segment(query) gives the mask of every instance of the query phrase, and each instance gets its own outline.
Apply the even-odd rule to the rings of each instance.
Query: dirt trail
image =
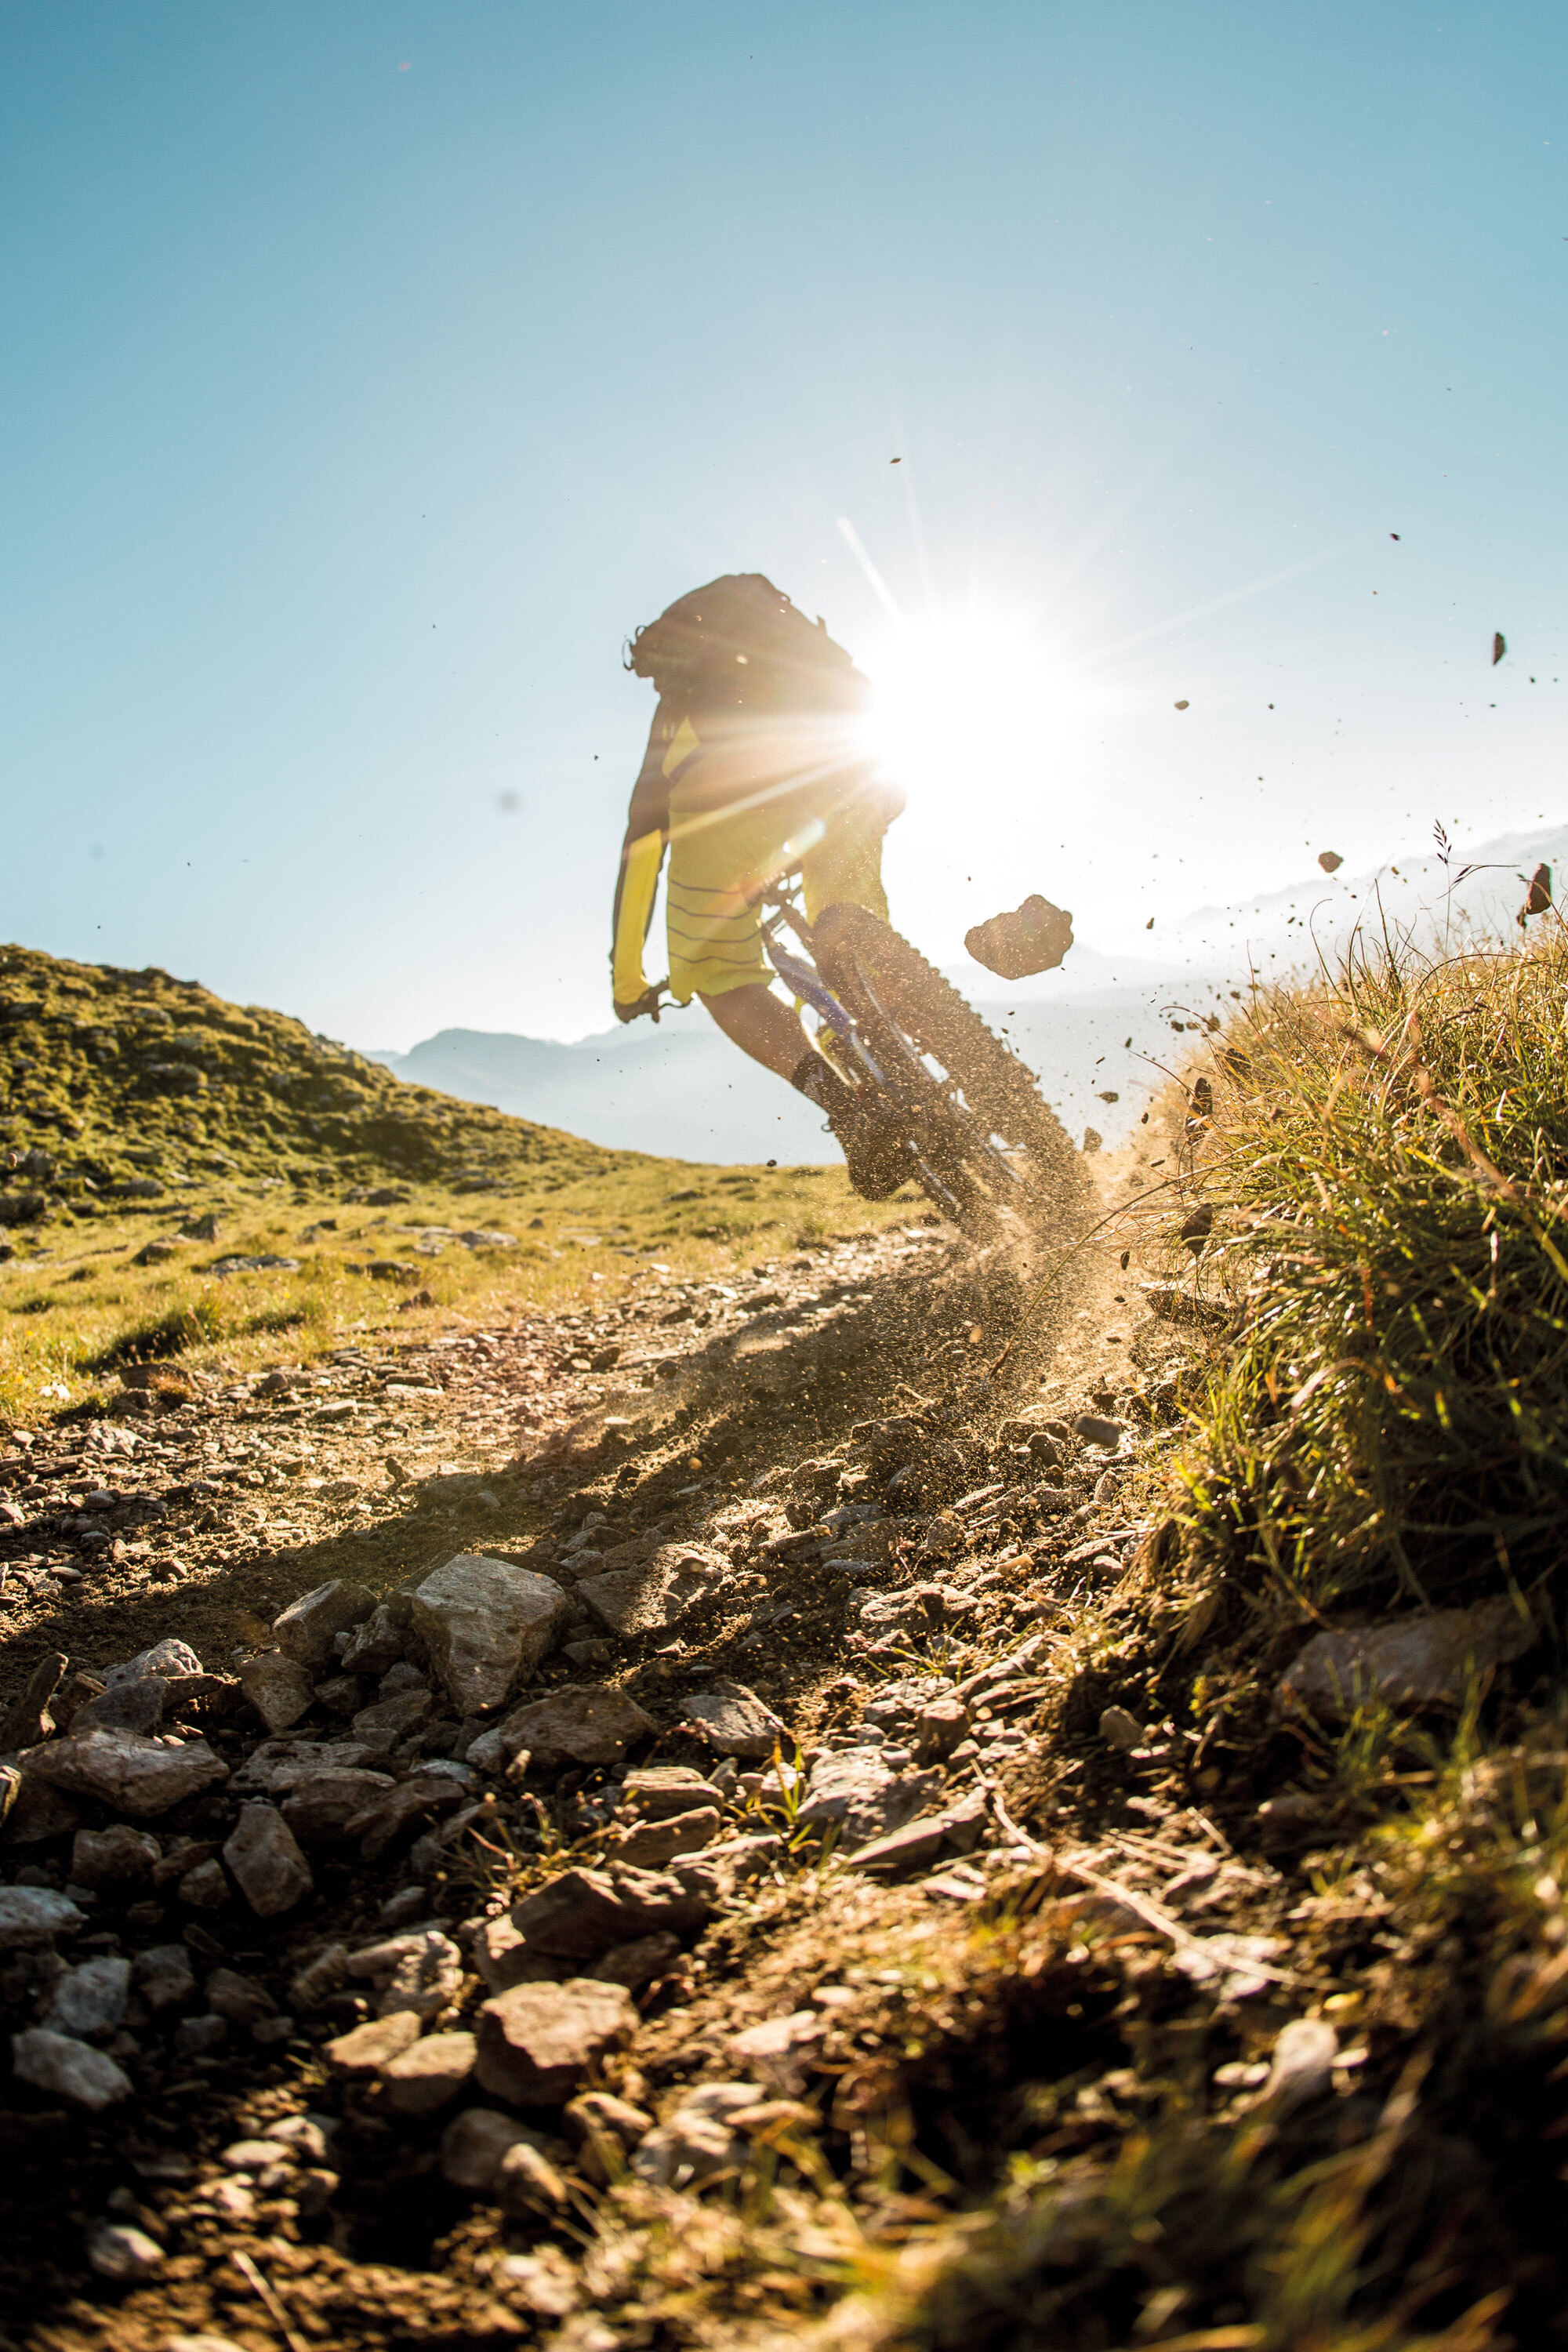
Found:
[[[638,2022],[573,2078],[612,2087],[641,2124],[617,2126],[655,2197],[661,2162],[647,2121],[716,2073],[786,2112],[833,2043],[834,2004],[1032,1859],[1012,1822],[1084,1829],[1102,1801],[1097,1774],[1050,1733],[1051,1645],[1123,1575],[1150,1531],[1134,1497],[1163,1449],[1179,1342],[1109,1258],[1079,1260],[994,1381],[986,1372],[1025,1301],[1018,1268],[924,1222],[756,1265],[750,1285],[650,1276],[619,1306],[401,1343],[390,1326],[313,1371],[182,1395],[177,1381],[111,1421],[16,1436],[0,1454],[5,1706],[52,1653],[68,1656],[50,1749],[111,1667],[171,1635],[191,1646],[205,1678],[142,1737],[207,1746],[231,1776],[134,1823],[143,1860],[85,1887],[79,1865],[124,1811],[26,1778],[0,1848],[0,1890],[66,1891],[83,1916],[56,1937],[11,1934],[1,1979],[11,2031],[65,2030],[84,1963],[130,1961],[130,1994],[78,2033],[125,2084],[97,2111],[49,2082],[13,2081],[1,2118],[6,2202],[1,2346],[155,2347],[204,2329],[245,2346],[501,2341],[555,2329],[564,2352],[654,2337],[570,2315],[636,2294],[573,2268],[604,2190],[604,2150],[555,2096],[520,2102],[537,2148],[500,2203],[455,2179],[448,2127],[475,2098],[469,2034],[500,1984],[598,1974],[631,1989]],[[509,1704],[616,1692],[648,1727],[601,1761],[497,1751],[493,1714],[463,1713],[405,1609],[386,1664],[352,1631],[312,1664],[302,1712],[267,1738],[247,1664],[289,1602],[335,1580],[395,1598],[449,1559],[474,1553],[527,1568],[558,1595],[552,1648]],[[241,1891],[236,1820],[289,1803],[267,1759],[348,1748],[388,1699],[404,1710],[345,1772],[381,1772],[406,1810],[300,1828],[309,1890],[272,1913]],[[399,2001],[373,1968],[332,1959],[428,1929],[452,1971],[420,2006],[426,2053],[446,2039],[454,2079],[426,2094],[342,2058],[342,2036]],[[673,1927],[572,1956],[517,1970],[512,1909],[578,1865],[612,1868]],[[878,1873],[824,1864],[913,1818],[949,1825]],[[704,1726],[700,1706],[717,1686],[771,1724],[746,1754]],[[696,1798],[669,1852],[668,1796],[626,1778],[653,1765],[683,1769]],[[1156,1754],[1144,1820],[1171,1820],[1191,1791]],[[163,1998],[144,1955],[173,1951],[187,1979]],[[616,1578],[653,1578],[628,1620]],[[773,1724],[790,1771],[767,1778]],[[1072,1433],[1085,1411],[1116,1426]]]

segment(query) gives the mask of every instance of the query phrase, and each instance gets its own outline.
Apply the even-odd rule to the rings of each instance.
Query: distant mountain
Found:
[[[973,964],[946,974],[1031,1067],[1076,1141],[1089,1126],[1114,1145],[1137,1124],[1153,1091],[1185,1056],[1187,1034],[1231,1008],[1253,971],[1268,980],[1313,966],[1320,948],[1331,961],[1359,924],[1377,937],[1382,921],[1427,945],[1512,936],[1524,881],[1542,861],[1568,872],[1568,827],[1500,836],[1445,864],[1430,850],[1360,875],[1311,875],[1294,886],[1229,907],[1202,908],[1162,929],[1161,960],[1076,945],[1062,970],[1008,985]],[[445,1030],[405,1053],[370,1055],[405,1079],[616,1148],[716,1161],[818,1162],[839,1156],[818,1115],[782,1081],[740,1055],[697,1006],[568,1044],[460,1029]]]

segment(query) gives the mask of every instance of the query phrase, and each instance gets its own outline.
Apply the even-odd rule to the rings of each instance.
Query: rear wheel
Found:
[[[816,956],[824,975],[862,1026],[886,1069],[887,1089],[912,1118],[911,1141],[922,1184],[937,1204],[970,1229],[986,1229],[1013,1215],[1035,1228],[1073,1219],[1089,1197],[1078,1153],[1027,1070],[934,968],[899,935],[862,908],[844,906],[819,928]]]

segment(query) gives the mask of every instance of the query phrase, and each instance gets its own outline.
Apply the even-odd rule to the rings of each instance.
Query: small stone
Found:
[[[405,1633],[384,1604],[379,1604],[364,1622],[354,1626],[342,1653],[340,1662],[344,1672],[356,1676],[378,1676],[384,1675],[403,1657]]]
[[[422,2116],[434,2114],[458,2095],[473,2074],[476,2056],[475,2035],[466,2032],[447,2032],[426,2036],[384,2065],[379,2075],[388,2105],[398,2115]]]
[[[564,2207],[568,2201],[565,2185],[559,2171],[530,2138],[517,2140],[501,2157],[491,2188],[504,2213],[523,2216],[542,2210],[548,2212]]]
[[[944,1758],[968,1735],[970,1716],[964,1703],[952,1693],[928,1701],[921,1708],[916,1719],[915,1733],[916,1753],[923,1759]]]
[[[132,1681],[124,1681],[86,1700],[70,1717],[71,1732],[79,1735],[93,1728],[119,1729],[146,1734],[156,1731],[162,1724],[168,1688],[166,1678],[147,1674]]]
[[[574,1979],[563,1984],[521,1985],[485,2002],[479,2011],[477,2074],[484,2089],[523,2106],[556,2105],[572,2095],[586,2070],[633,2036],[638,2014],[624,1988]]]
[[[196,1864],[178,1880],[177,1892],[180,1901],[191,1908],[205,1910],[217,1910],[229,1901],[230,1889],[221,1864],[216,1857],[209,1857]]]
[[[369,1863],[379,1859],[400,1836],[415,1823],[454,1810],[462,1803],[468,1790],[449,1773],[429,1772],[411,1777],[377,1798],[346,1822],[344,1835],[359,1840],[361,1856]]]
[[[232,2173],[254,2175],[263,2173],[286,2160],[283,2151],[276,2142],[256,2137],[231,2143],[220,2151],[219,2161]]]
[[[577,2146],[595,2136],[608,2135],[616,2138],[623,2148],[630,2150],[653,2126],[654,2117],[634,2105],[606,2091],[582,2094],[567,2104],[563,2112],[563,2126],[569,2138]]]
[[[104,2223],[94,2229],[88,2239],[87,2252],[90,2267],[100,2275],[118,2283],[132,2283],[150,2277],[162,2266],[164,2257],[161,2247],[142,2231],[125,2224]]]
[[[163,1853],[157,1838],[150,1832],[138,1830],[127,1823],[116,1823],[102,1831],[79,1830],[72,1843],[70,1875],[72,1882],[98,1892],[108,1892],[139,1885],[145,1881]]]
[[[298,1781],[282,1804],[282,1816],[296,1837],[306,1844],[335,1843],[346,1838],[350,1822],[372,1809],[378,1800],[395,1786],[390,1775],[363,1769],[322,1772]]]
[[[560,2250],[545,2242],[533,2253],[503,2257],[493,2274],[497,2284],[528,2311],[544,2319],[563,2318],[577,2309],[582,2296],[577,2273]],[[584,2315],[588,2324],[574,2323],[573,2331],[556,2330],[551,2339],[560,2352],[615,2352],[622,2338]]]
[[[131,1983],[132,1963],[128,1958],[101,1955],[68,1969],[57,1982],[44,2023],[63,2034],[84,2038],[118,2028],[124,2020]]]
[[[891,1832],[858,1849],[848,1866],[860,1871],[882,1871],[891,1877],[924,1869],[943,1856],[971,1853],[981,1839],[985,1822],[984,1791],[976,1789],[938,1811],[916,1817]]]
[[[334,1580],[295,1600],[274,1622],[271,1629],[279,1649],[307,1667],[320,1669],[335,1656],[335,1636],[368,1620],[376,1605],[375,1595],[361,1585],[342,1580]]]
[[[182,2058],[195,2058],[213,2055],[227,2041],[228,2028],[226,2021],[218,2016],[204,2015],[183,2020],[175,2031],[171,2045],[174,2055]]]
[[[667,1930],[614,1946],[588,1971],[594,1980],[617,1984],[635,1994],[658,1978],[670,1972],[681,1955],[680,1940]]]
[[[1103,1741],[1118,1753],[1130,1753],[1143,1744],[1143,1729],[1138,1719],[1124,1707],[1113,1706],[1103,1710],[1099,1719],[1099,1733]]]
[[[0,1888],[0,1950],[30,1948],[43,1945],[59,1934],[73,1933],[86,1924],[85,1916],[77,1905],[61,1893],[47,1887],[17,1885]]]
[[[156,1817],[202,1790],[229,1778],[227,1766],[205,1739],[149,1738],[129,1732],[94,1730],[79,1737],[73,1735],[26,1751],[23,1759],[27,1772],[67,1792],[95,1798],[118,1811],[138,1818]]]
[[[346,1718],[359,1711],[363,1696],[362,1685],[357,1677],[340,1674],[317,1683],[314,1687],[314,1701],[327,1712]]]
[[[708,2186],[740,2162],[745,2152],[745,2141],[721,2116],[680,2108],[665,2124],[648,2131],[631,2159],[631,2168],[638,2178],[655,2187],[694,2190]],[[754,2103],[758,2095],[753,2086],[747,2086],[750,2103]]]
[[[208,1976],[204,1989],[210,2011],[248,2030],[277,2015],[276,2005],[270,1994],[258,1980],[221,1966]]]
[[[615,1945],[664,1930],[680,1936],[697,1931],[710,1916],[710,1906],[688,1895],[675,1878],[622,1867],[613,1874],[579,1867],[560,1874],[512,1906],[511,1922],[536,1953],[569,1958],[595,1959]]]
[[[808,2058],[820,2042],[826,2030],[826,2021],[819,2011],[812,2009],[773,2019],[733,2036],[729,2044],[729,2053],[786,2095],[795,2095],[805,2084]]]
[[[782,1723],[748,1686],[722,1678],[687,1702],[686,1713],[699,1726],[710,1745],[721,1755],[762,1760],[771,1757],[784,1729]]]
[[[1303,1711],[1331,1721],[1346,1719],[1363,1703],[1373,1698],[1397,1711],[1458,1705],[1469,1676],[1483,1683],[1498,1665],[1522,1656],[1537,1638],[1533,1622],[1508,1597],[1500,1597],[1469,1608],[1395,1618],[1364,1630],[1319,1633],[1307,1643],[1277,1686],[1274,1703],[1279,1713]]]
[[[859,1747],[834,1753],[821,1759],[813,1770],[807,1801],[797,1811],[796,1825],[823,1830],[835,1823],[839,1827],[838,1850],[847,1853],[889,1833],[919,1814],[941,1791],[943,1778],[940,1771],[900,1772],[891,1768],[877,1747]]]
[[[439,1930],[432,1927],[396,1936],[346,1955],[343,1965],[349,1977],[373,1981],[376,1985],[379,2014],[385,2015],[406,2010],[427,2021],[457,1998],[462,1979],[461,1956],[458,1947]]]
[[[547,1766],[564,1762],[604,1766],[622,1762],[629,1747],[658,1734],[655,1721],[624,1692],[569,1685],[549,1697],[515,1710],[500,1727],[513,1743],[513,1749],[526,1747],[539,1762]]]
[[[712,1780],[693,1768],[686,1766],[648,1767],[627,1774],[623,1784],[624,1801],[646,1819],[661,1820],[707,1805],[721,1802],[721,1791]]]
[[[195,1981],[190,1952],[184,1944],[174,1944],[145,1948],[132,1959],[132,1974],[140,1997],[154,2013],[177,2006],[194,1996]]]
[[[313,1891],[313,1877],[308,1862],[280,1813],[269,1804],[251,1801],[241,1805],[239,1822],[223,1847],[223,1861],[256,1916],[271,1918],[291,1909]]]
[[[167,1637],[107,1671],[103,1678],[106,1690],[152,1675],[166,1677],[205,1673],[201,1660],[189,1645],[174,1637]]]
[[[1270,2071],[1260,2096],[1278,2117],[1327,2094],[1331,2087],[1331,2069],[1338,2047],[1335,2028],[1325,2020],[1296,2019],[1282,2028],[1275,2042]]]
[[[442,2137],[440,2160],[443,2176],[451,2186],[479,2195],[489,2190],[507,2151],[529,2137],[526,2127],[494,2109],[471,2107],[459,2114],[447,2125]]]
[[[279,1648],[259,1652],[242,1662],[237,1671],[241,1689],[270,1733],[286,1731],[307,1712],[314,1700],[314,1685],[306,1665]]]
[[[717,1809],[710,1806],[687,1811],[661,1821],[643,1822],[621,1833],[611,1848],[612,1858],[645,1867],[659,1868],[679,1855],[695,1852],[712,1843],[719,1834],[722,1818]]]
[[[1120,1449],[1124,1433],[1123,1425],[1113,1419],[1085,1413],[1076,1417],[1071,1425],[1073,1432],[1087,1444],[1109,1451]]]
[[[366,1753],[387,1754],[426,1723],[433,1710],[430,1692],[423,1687],[412,1690],[403,1690],[362,1710],[353,1719],[353,1729]]]
[[[478,1555],[459,1555],[426,1576],[412,1593],[412,1620],[426,1639],[434,1666],[461,1715],[487,1714],[502,1706],[521,1675],[532,1669],[553,1645],[571,1611],[563,1587],[512,1562]]]
[[[341,2073],[366,2075],[376,2073],[419,2040],[423,2021],[410,2011],[402,2011],[372,2020],[325,2043],[322,2051],[329,2063]]]
[[[82,2041],[48,2028],[39,2027],[14,2034],[11,2041],[13,2070],[17,2079],[45,2093],[67,2098],[95,2114],[130,2095],[133,2085],[113,2059]]]
[[[329,2119],[308,2114],[296,2114],[280,2118],[264,2127],[262,2137],[289,2147],[301,2162],[319,2165],[328,2162],[335,2125]]]
[[[729,1564],[721,1556],[692,1545],[670,1544],[657,1547],[645,1557],[578,1581],[575,1596],[589,1607],[611,1633],[624,1639],[672,1632],[700,1604],[715,1596],[722,1586]],[[622,1548],[641,1552],[644,1546]]]

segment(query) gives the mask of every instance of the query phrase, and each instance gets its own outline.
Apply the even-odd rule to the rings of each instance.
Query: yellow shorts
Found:
[[[888,909],[880,875],[881,844],[893,809],[875,793],[852,803],[826,822],[794,796],[759,808],[703,813],[681,811],[679,786],[671,797],[667,918],[670,992],[682,1004],[697,993],[713,997],[741,987],[769,984],[775,975],[765,960],[756,912],[747,902],[750,892],[795,868],[801,869],[807,921],[830,904],[856,903],[886,920]]]

